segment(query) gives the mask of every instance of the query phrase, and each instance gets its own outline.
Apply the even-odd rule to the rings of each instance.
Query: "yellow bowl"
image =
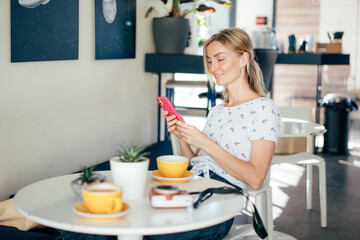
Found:
[[[188,158],[181,156],[167,155],[163,155],[165,156],[161,156],[157,157],[157,166],[162,176],[170,178],[179,178],[183,177],[187,169],[189,161]]]

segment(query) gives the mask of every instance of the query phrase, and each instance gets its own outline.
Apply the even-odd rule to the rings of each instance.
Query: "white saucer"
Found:
[[[172,178],[164,177],[160,174],[159,170],[154,170],[152,173],[152,177],[156,180],[161,182],[172,183],[179,183],[188,181],[194,177],[194,174],[192,172],[188,171],[185,172],[184,177],[178,178]]]
[[[100,219],[108,219],[121,217],[125,215],[130,211],[130,207],[127,203],[123,203],[123,209],[120,211],[115,213],[109,214],[98,214],[90,213],[83,202],[78,204],[74,207],[74,212],[80,216],[87,218]]]

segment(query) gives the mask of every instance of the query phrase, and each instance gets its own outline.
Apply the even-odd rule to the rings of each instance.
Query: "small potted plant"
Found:
[[[148,17],[151,13],[155,13],[157,17],[153,18],[153,22],[152,27],[156,53],[179,54],[183,54],[189,35],[189,19],[184,17],[193,12],[207,12],[214,13],[217,11],[212,7],[205,4],[212,2],[229,7],[231,10],[232,4],[230,0],[147,0],[148,9],[144,17]],[[192,30],[190,31],[194,32],[190,35],[196,36],[196,31]]]
[[[99,173],[94,173],[94,168],[95,170],[96,165],[88,167],[82,167],[82,170],[80,176],[71,182],[72,189],[75,194],[81,199],[81,190],[83,186],[88,184],[95,183],[106,182],[108,181],[106,177],[103,175]]]
[[[144,194],[149,164],[149,158],[144,157],[150,153],[144,151],[147,147],[140,147],[133,145],[129,147],[122,147],[122,151],[119,151],[119,155],[110,159],[110,165],[113,182],[123,188],[123,197],[126,201],[126,199],[138,199],[143,198]]]

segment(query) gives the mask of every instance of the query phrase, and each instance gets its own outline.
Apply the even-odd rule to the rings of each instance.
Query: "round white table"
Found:
[[[279,132],[279,137],[291,138],[292,137],[307,137],[307,152],[311,153],[313,146],[312,137],[318,135],[325,133],[327,131],[325,127],[323,125],[303,120],[288,118],[281,118],[281,126]]]
[[[190,192],[201,191],[211,187],[217,187],[226,186],[227,184],[214,180],[200,177],[195,177],[191,180],[185,183],[161,183],[154,180],[149,171],[147,182],[146,195],[143,199],[127,202],[130,206],[130,212],[126,215],[120,218],[112,219],[87,219],[77,215],[74,211],[74,206],[80,202],[71,189],[70,182],[79,176],[79,174],[73,174],[50,178],[29,185],[20,190],[15,196],[14,201],[16,207],[19,212],[26,217],[40,224],[64,230],[89,234],[108,235],[117,235],[119,239],[141,239],[143,235],[154,235],[189,231],[203,228],[223,222],[235,216],[243,207],[244,201],[243,196],[234,194],[220,195],[215,195],[199,205],[198,209],[154,209],[150,206],[150,202],[147,194],[152,186],[159,185],[176,185],[185,190]],[[102,172],[111,180],[110,170]]]
[[[324,133],[327,131],[323,125],[303,120],[288,118],[281,118],[281,126],[279,132],[279,137],[303,137],[312,136]]]

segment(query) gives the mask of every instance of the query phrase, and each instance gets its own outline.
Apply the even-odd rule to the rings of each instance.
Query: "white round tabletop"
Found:
[[[152,186],[165,184],[154,180],[149,172],[147,181],[146,196],[142,199],[129,201],[130,209],[129,213],[120,218],[110,219],[90,219],[81,217],[74,212],[74,206],[81,202],[72,191],[70,182],[79,176],[79,174],[66,175],[47,179],[29,185],[20,190],[15,196],[14,200],[17,210],[26,217],[34,221],[47,226],[64,230],[91,234],[110,235],[152,235],[181,232],[204,228],[223,222],[233,217],[243,208],[244,200],[243,196],[234,194],[220,195],[215,195],[199,205],[198,209],[155,209],[150,206],[150,202],[147,194]],[[227,184],[215,180],[199,177],[195,177],[186,183],[166,183],[166,185],[177,185],[182,189],[191,192],[202,191],[210,187],[216,187],[227,186]],[[104,171],[100,173],[104,173],[111,181],[111,176],[110,171]]]
[[[303,120],[288,118],[281,118],[281,124],[279,132],[279,137],[304,137],[316,135],[321,134],[326,132],[326,130],[324,126],[320,124],[315,123]]]

